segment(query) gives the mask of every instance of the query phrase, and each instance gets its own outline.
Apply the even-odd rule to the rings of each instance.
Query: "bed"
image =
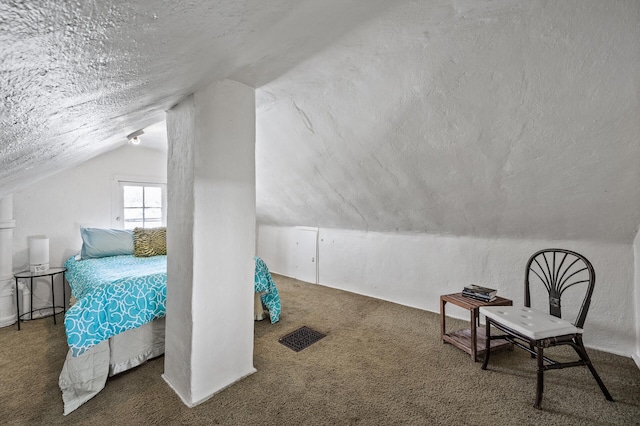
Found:
[[[80,255],[69,258],[65,264],[67,271],[65,276],[71,288],[73,303],[65,314],[65,326],[69,350],[59,379],[64,405],[64,415],[69,414],[104,389],[108,377],[124,372],[164,353],[164,317],[166,313],[166,255],[140,257],[130,254],[117,254],[109,256],[87,257],[83,259]],[[260,258],[256,257],[254,286],[256,294],[255,317],[261,320],[265,307],[272,323],[278,322],[281,308],[279,294],[266,265]]]

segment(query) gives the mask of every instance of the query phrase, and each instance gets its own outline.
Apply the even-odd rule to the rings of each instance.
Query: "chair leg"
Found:
[[[585,363],[589,369],[600,388],[605,397],[609,401],[613,401],[613,399],[605,385],[596,371],[584,347],[581,336],[575,337],[576,346],[571,345]]]
[[[482,370],[486,370],[487,369],[490,353],[491,344],[490,339],[491,341],[490,332],[490,326],[491,320],[487,317],[485,317],[486,325],[485,324],[486,329],[485,334],[486,341],[485,342],[485,349],[484,358],[482,366]]]
[[[541,402],[543,393],[544,383],[544,370],[543,347],[537,347],[537,356],[536,354],[537,362],[537,378],[536,393],[536,397],[534,405],[534,408],[540,409]]]

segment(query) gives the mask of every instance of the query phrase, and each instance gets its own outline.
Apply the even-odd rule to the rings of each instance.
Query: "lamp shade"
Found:
[[[49,259],[49,239],[45,237],[34,237],[29,240],[29,262],[32,270],[44,270],[48,269]],[[40,266],[40,268],[33,268],[36,266]]]

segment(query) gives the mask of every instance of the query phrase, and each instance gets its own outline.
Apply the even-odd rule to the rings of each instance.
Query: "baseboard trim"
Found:
[[[636,364],[639,369],[640,369],[640,354],[633,354],[632,357]]]
[[[236,380],[221,388],[217,390],[211,394],[197,401],[193,402],[188,401],[181,395],[167,378],[165,374],[162,374],[161,377],[180,399],[188,408],[193,408],[198,405],[208,400],[217,394],[221,392],[236,383],[257,372],[257,370],[252,367],[250,371],[246,374],[240,377]]]

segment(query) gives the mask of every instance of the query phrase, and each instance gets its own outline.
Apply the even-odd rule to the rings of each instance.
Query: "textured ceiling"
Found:
[[[432,2],[416,1],[394,9],[361,26],[319,54],[257,90],[257,192],[258,220],[265,223],[437,234],[632,242],[640,221],[640,2],[562,1],[454,1]]]
[[[424,0],[420,1],[348,0],[293,0],[147,1],[32,2],[0,2],[0,196],[125,143],[125,135],[163,119],[165,110],[209,82],[227,77],[257,87],[257,213],[259,222],[283,225],[303,225],[386,231],[525,238],[578,239],[631,242],[640,224],[640,3],[634,0],[616,1]]]
[[[164,119],[164,111],[198,88],[217,79],[229,78],[257,87],[273,79],[338,38],[348,30],[374,16],[387,7],[384,0],[363,1],[347,0],[243,0],[224,0],[212,2],[204,0],[76,1],[71,2],[51,0],[34,2],[24,1],[0,2],[0,153],[0,196],[125,143],[128,134]]]

